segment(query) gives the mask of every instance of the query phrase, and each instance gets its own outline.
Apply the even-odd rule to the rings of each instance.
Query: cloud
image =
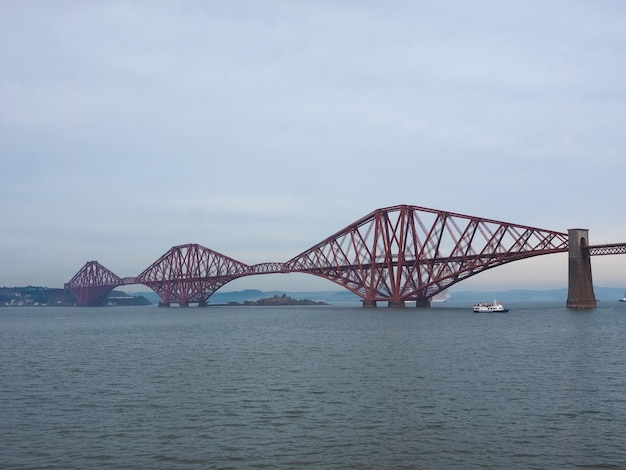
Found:
[[[0,79],[0,139],[3,143],[0,215],[5,222],[0,236],[1,284],[44,284],[58,287],[89,258],[116,265],[114,270],[130,274],[144,268],[173,245],[196,242],[248,263],[284,259],[302,251],[378,207],[406,203],[556,230],[588,226],[592,240],[621,241],[626,225],[619,217],[625,194],[622,181],[626,93],[624,82],[625,8],[620,2],[530,2],[506,5],[499,2],[315,2],[67,2],[3,4],[0,19],[0,58],[5,66]],[[37,259],[64,268],[39,275],[24,267]],[[515,286],[529,277],[521,268],[501,277]]]

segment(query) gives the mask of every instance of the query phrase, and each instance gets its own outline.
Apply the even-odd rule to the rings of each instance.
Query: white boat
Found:
[[[618,301],[622,302],[626,302],[626,293],[623,298]]]
[[[501,303],[496,300],[492,303],[478,303],[473,306],[473,311],[476,313],[489,313],[491,312],[504,313],[509,311],[509,309],[505,308]]]

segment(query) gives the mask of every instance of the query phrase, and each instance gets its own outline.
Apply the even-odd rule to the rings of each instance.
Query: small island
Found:
[[[234,302],[229,302],[225,304],[213,304],[217,306],[286,306],[309,305],[329,305],[325,302],[321,301],[316,301],[305,299],[294,299],[284,294],[282,296],[276,295],[272,297],[259,299],[255,301]]]

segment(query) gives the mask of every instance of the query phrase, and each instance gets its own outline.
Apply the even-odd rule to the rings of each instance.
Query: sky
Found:
[[[509,3],[498,0],[269,1],[39,1],[3,0],[0,9],[0,285],[62,287],[87,261],[96,260],[121,277],[137,276],[173,246],[194,242],[247,264],[286,261],[379,207],[408,204],[564,232],[569,228],[588,228],[591,244],[625,242],[626,60],[626,3],[619,0],[530,0]],[[457,290],[567,287],[567,254],[542,256],[493,269],[454,285]],[[244,278],[223,286],[222,291],[250,288],[297,291],[341,288],[316,276],[274,274]],[[595,285],[626,288],[626,257],[617,255],[592,259]]]

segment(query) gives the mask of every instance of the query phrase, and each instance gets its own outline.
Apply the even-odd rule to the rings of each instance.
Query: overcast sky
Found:
[[[626,2],[614,0],[339,1],[39,1],[3,0],[0,11],[0,286],[38,285],[61,288],[88,260],[96,260],[122,277],[138,275],[172,246],[195,242],[248,264],[287,260],[377,208],[409,204],[561,231],[576,227],[589,228],[591,243],[626,242]],[[567,285],[567,254],[540,257],[496,268],[456,285],[455,289],[553,288]],[[283,290],[339,288],[335,284],[306,275],[267,275],[237,280],[221,290],[252,288]],[[594,284],[626,288],[626,256],[594,257]]]

